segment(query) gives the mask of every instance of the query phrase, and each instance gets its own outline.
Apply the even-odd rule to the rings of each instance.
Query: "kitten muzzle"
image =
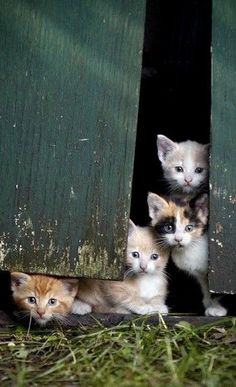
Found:
[[[140,273],[147,273],[147,267],[144,267],[140,266],[139,274]]]
[[[42,317],[36,318],[34,317],[35,322],[40,325],[43,326],[41,325],[46,325],[48,321],[48,320]]]
[[[180,248],[184,248],[184,245],[179,242],[177,242],[172,246],[175,248],[179,249]]]

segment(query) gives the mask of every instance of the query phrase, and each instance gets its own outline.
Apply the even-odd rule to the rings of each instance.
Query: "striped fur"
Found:
[[[38,325],[44,325],[48,322],[54,319],[59,320],[63,320],[66,315],[70,312],[73,301],[78,288],[78,281],[73,279],[61,279],[49,276],[39,275],[30,275],[18,272],[13,272],[11,275],[11,286],[13,299],[18,309],[27,315],[32,317]],[[52,305],[52,299],[55,300]],[[35,303],[31,302],[35,299]]]

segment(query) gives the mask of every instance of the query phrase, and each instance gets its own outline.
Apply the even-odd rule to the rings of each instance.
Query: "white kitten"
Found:
[[[171,192],[175,191],[186,194],[194,195],[197,193],[201,192],[207,187],[208,179],[208,173],[209,165],[208,161],[209,155],[209,144],[203,145],[197,142],[188,140],[180,143],[174,142],[165,136],[163,135],[157,135],[157,141],[158,157],[161,162],[164,175],[165,178],[170,187]]]
[[[149,214],[152,220],[152,224],[158,235],[161,246],[171,251],[172,258],[176,266],[194,276],[200,284],[203,295],[203,304],[205,308],[205,314],[213,316],[223,316],[227,314],[226,308],[221,306],[217,300],[212,298],[208,288],[207,272],[208,270],[208,237],[206,229],[208,218],[208,195],[204,194],[198,197],[191,208],[189,204],[181,206],[171,201],[167,201],[154,193],[149,193],[148,198]]]

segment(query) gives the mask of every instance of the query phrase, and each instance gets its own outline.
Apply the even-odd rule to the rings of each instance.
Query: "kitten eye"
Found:
[[[151,260],[157,260],[159,257],[159,255],[154,253],[154,254],[151,255]]]
[[[185,227],[185,231],[190,232],[193,230],[194,227],[195,226],[190,224]]]
[[[132,255],[132,257],[137,258],[141,257],[140,256],[138,252],[136,251],[135,251],[131,253]]]
[[[164,231],[167,233],[169,233],[173,231],[173,226],[171,224],[167,224],[163,226]]]
[[[51,306],[56,305],[57,301],[55,298],[52,298],[48,300],[48,304]]]
[[[183,172],[183,168],[180,166],[176,166],[175,169],[177,172]]]
[[[36,298],[34,297],[28,297],[27,300],[29,304],[36,304]]]
[[[195,173],[199,174],[202,173],[203,169],[204,168],[198,167],[195,169]]]

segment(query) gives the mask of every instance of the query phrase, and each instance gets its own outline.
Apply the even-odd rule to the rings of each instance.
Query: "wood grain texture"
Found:
[[[211,201],[210,212],[210,266],[209,277],[210,287],[214,292],[236,293],[236,241],[235,237],[236,223],[235,213],[236,195],[236,177],[235,162],[236,155],[235,151],[236,147],[236,48],[236,2],[233,0],[220,1],[222,0],[213,0],[212,36],[212,119],[211,140],[212,144],[211,157],[211,192],[210,197]]]
[[[145,0],[132,1],[126,0],[106,0],[95,2],[91,0],[23,0],[2,0],[0,10],[0,88],[0,179],[1,183],[0,198],[0,259],[2,268],[51,274],[113,278],[121,277],[129,212],[138,104],[144,26]]]

